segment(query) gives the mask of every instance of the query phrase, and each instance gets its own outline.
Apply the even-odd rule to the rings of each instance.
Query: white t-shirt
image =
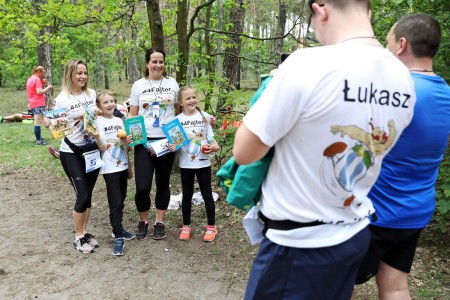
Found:
[[[259,205],[263,214],[273,220],[289,220],[305,223],[319,221],[328,224],[285,231],[269,229],[266,236],[277,244],[302,248],[312,248],[336,245],[349,239],[368,224],[368,216],[375,211],[367,195],[378,176],[382,159],[393,146],[387,147],[390,140],[397,141],[400,134],[412,119],[415,96],[412,79],[406,67],[388,51],[380,47],[348,41],[336,45],[297,50],[284,62],[259,99],[244,118],[244,124],[268,146],[275,146],[275,154],[262,187],[262,200]],[[390,130],[389,124],[393,124],[395,130]]]
[[[72,143],[78,146],[81,146],[86,144],[85,138],[83,116],[84,110],[87,105],[94,112],[96,108],[96,94],[93,89],[89,89],[89,93],[83,92],[80,96],[69,95],[63,92],[62,92],[55,98],[55,102],[54,109],[65,109],[69,123],[72,128],[73,132],[72,134],[66,136]],[[60,147],[60,151],[65,152],[73,153],[69,146],[64,142],[63,138]]]
[[[101,137],[107,144],[107,150],[101,153],[101,157],[104,165],[100,170],[100,174],[106,174],[113,173],[121,171],[128,169],[128,163],[127,144],[117,137],[117,133],[119,129],[124,130],[124,124],[121,118],[116,117],[110,118],[106,118],[102,116],[98,116],[96,120],[96,124],[98,128]]]
[[[208,123],[206,125],[200,111],[191,116],[186,116],[183,112],[177,116],[179,120],[189,138],[190,143],[182,147],[179,154],[179,162],[180,168],[197,169],[207,167],[211,165],[209,154],[205,154],[201,152],[201,146],[207,144],[207,138],[214,136],[210,122],[210,116],[207,112],[202,112]]]
[[[141,78],[134,83],[131,90],[130,101],[130,105],[139,106],[139,115],[143,115],[148,138],[154,138],[165,137],[161,127],[171,121],[175,118],[175,113],[174,104],[177,103],[177,95],[179,87],[175,79],[169,77],[165,77],[161,80],[149,80],[145,78]]]

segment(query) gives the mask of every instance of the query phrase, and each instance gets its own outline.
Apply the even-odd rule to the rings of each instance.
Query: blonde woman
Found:
[[[92,193],[95,184],[99,173],[99,169],[95,169],[91,171],[87,171],[86,164],[88,161],[83,154],[97,150],[102,146],[100,136],[97,129],[95,134],[91,136],[84,130],[83,121],[83,116],[86,109],[93,111],[96,109],[96,92],[88,87],[88,66],[83,60],[71,60],[67,62],[64,71],[64,79],[61,93],[56,97],[54,109],[64,109],[73,132],[65,137],[61,142],[60,151],[60,159],[62,166],[74,189],[76,194],[76,200],[73,211],[73,220],[75,228],[75,238],[73,242],[74,248],[83,253],[92,253],[99,244],[90,233],[86,232],[90,213]],[[44,124],[46,127],[50,126],[51,121],[45,117]]]

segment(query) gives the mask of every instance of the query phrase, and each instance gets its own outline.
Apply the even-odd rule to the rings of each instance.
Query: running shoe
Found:
[[[50,145],[48,145],[48,151],[51,155],[57,159],[61,158],[60,157],[60,152]]]
[[[179,230],[181,231],[180,234],[179,238],[180,240],[184,240],[186,241],[190,239],[191,229],[189,226],[185,225]]]
[[[85,254],[92,253],[94,252],[94,247],[91,246],[87,240],[86,237],[82,237],[82,238],[73,240],[73,244],[74,248],[78,251]]]
[[[206,242],[211,242],[215,239],[217,232],[216,228],[213,226],[208,225],[207,227],[206,225],[206,230],[203,237],[203,241]]]
[[[137,230],[136,237],[138,240],[143,240],[147,238],[148,226],[148,222],[144,221],[140,221],[139,223],[138,221],[138,226]]]
[[[42,139],[40,140],[36,140],[35,145],[47,145],[46,141]]]
[[[97,248],[99,247],[99,243],[98,242],[92,234],[86,233],[84,236],[91,247],[92,246],[93,248]]]
[[[135,235],[125,230],[123,230],[122,237],[125,240],[131,240],[135,238]],[[114,238],[115,238],[115,234],[113,233],[111,233],[111,237]]]
[[[156,222],[154,226],[153,227],[154,232],[153,233],[153,238],[156,240],[160,240],[165,238],[166,236],[164,223],[162,222]]]
[[[116,238],[114,241],[113,249],[112,250],[112,254],[115,256],[121,256],[123,255],[124,243],[124,238]]]

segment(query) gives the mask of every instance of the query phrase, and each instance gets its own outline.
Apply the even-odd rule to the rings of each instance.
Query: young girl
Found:
[[[178,98],[183,112],[177,116],[181,124],[189,137],[190,143],[180,149],[179,159],[182,187],[182,197],[183,228],[181,227],[180,240],[189,240],[191,231],[191,204],[194,188],[194,180],[196,175],[198,181],[201,193],[204,199],[207,217],[207,226],[203,237],[203,241],[210,242],[214,240],[217,232],[215,226],[215,204],[213,198],[211,186],[211,164],[209,154],[221,150],[214,137],[210,123],[211,118],[209,114],[200,111],[197,105],[197,98],[195,89],[189,86],[181,87],[178,93]],[[169,150],[174,151],[176,147],[171,144]]]
[[[130,233],[123,228],[122,222],[124,203],[127,191],[127,179],[133,178],[128,156],[128,148],[127,144],[132,142],[131,136],[123,137],[124,124],[121,118],[113,116],[116,106],[116,102],[113,95],[110,91],[106,90],[98,93],[96,101],[97,106],[100,111],[99,115],[96,120],[96,124],[102,140],[98,145],[102,153],[101,157],[104,164],[99,173],[103,175],[107,189],[107,195],[110,212],[109,216],[113,232],[112,236],[115,238],[112,253],[116,256],[120,256],[123,254],[124,240],[131,240],[136,236]]]

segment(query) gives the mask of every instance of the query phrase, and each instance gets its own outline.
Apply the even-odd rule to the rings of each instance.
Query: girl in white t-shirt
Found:
[[[114,111],[116,107],[116,101],[113,95],[110,91],[106,90],[98,93],[96,103],[99,110],[96,124],[102,141],[98,144],[101,151],[101,157],[104,164],[100,170],[100,174],[103,174],[107,189],[107,195],[110,213],[109,215],[112,228],[112,235],[115,239],[112,254],[119,257],[123,254],[124,240],[132,240],[135,236],[124,229],[122,223],[124,203],[127,193],[127,179],[132,179],[132,172],[128,155],[128,144],[133,142],[131,136],[126,136],[124,129],[124,124],[122,119],[114,116]]]
[[[203,237],[203,241],[210,242],[214,240],[216,235],[215,220],[215,205],[212,193],[211,182],[211,170],[210,153],[219,151],[220,147],[215,140],[210,123],[211,118],[209,114],[200,111],[197,105],[198,100],[195,89],[189,86],[181,87],[178,93],[178,98],[183,112],[177,116],[181,124],[189,137],[190,143],[181,148],[179,155],[179,161],[183,196],[182,201],[183,225],[179,238],[182,240],[189,240],[191,231],[191,204],[194,188],[195,175],[198,181],[201,193],[205,203],[207,218],[207,226]],[[170,145],[169,149],[175,152],[175,145]]]

